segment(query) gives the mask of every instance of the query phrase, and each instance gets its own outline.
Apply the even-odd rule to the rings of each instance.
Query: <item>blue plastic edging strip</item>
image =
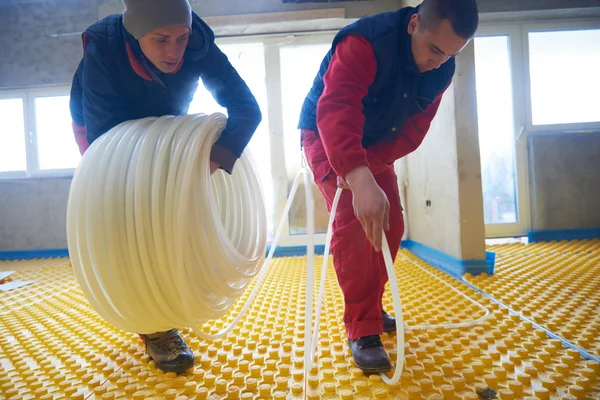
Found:
[[[10,251],[0,251],[0,261],[23,260],[27,260],[41,258],[59,258],[68,257],[68,249],[54,249],[32,250]]]
[[[486,260],[458,260],[440,251],[415,241],[410,240],[402,241],[402,247],[407,249],[420,258],[430,264],[457,278],[459,278],[466,273],[474,275],[485,273],[489,275],[493,275],[495,260],[495,252],[486,252]]]
[[[493,252],[486,251],[486,262],[488,265],[490,270],[489,271],[489,275],[493,275],[495,270],[495,264],[496,254],[497,253]]]
[[[503,303],[480,289],[467,281],[463,278],[459,279],[459,281],[489,300],[508,310],[512,313],[519,316],[522,319],[532,324],[536,328],[544,331],[548,337],[561,341],[565,347],[575,349],[586,359],[600,363],[600,358],[591,354],[586,350],[572,343],[542,326]]]
[[[12,251],[0,251],[0,261],[25,260],[47,258],[57,258],[68,257],[68,249],[63,249],[28,250]],[[282,257],[301,256],[306,255],[306,246],[278,246],[275,251],[274,257]],[[319,255],[323,255],[324,251],[324,245],[315,245],[315,254]],[[267,247],[266,255],[270,251],[270,247]]]
[[[528,232],[528,236],[529,242],[544,242],[557,241],[574,240],[593,239],[600,238],[600,228],[592,228],[588,229],[578,229],[556,230],[548,230],[532,231]]]
[[[307,251],[307,246],[278,246],[274,253],[274,257],[285,257],[298,256],[302,256],[306,255]],[[324,245],[315,245],[315,255],[324,255]],[[268,254],[270,250],[270,245],[267,248],[266,254]]]

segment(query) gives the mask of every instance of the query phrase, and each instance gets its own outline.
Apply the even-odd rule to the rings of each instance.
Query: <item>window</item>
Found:
[[[600,122],[600,107],[598,107],[597,94],[600,89],[600,29],[584,29],[580,30],[542,31],[529,32],[528,38],[529,44],[529,49],[531,104],[531,119],[533,125],[543,125]]]
[[[26,142],[23,98],[14,98],[10,99],[0,99],[0,121],[2,121],[2,128],[0,131],[0,173],[26,171]]]
[[[595,22],[577,21],[562,22],[549,21],[529,24],[489,25],[480,26],[474,41],[478,121],[485,223],[487,237],[502,237],[524,235],[531,229],[531,207],[528,158],[528,136],[538,132],[553,132],[565,134],[576,131],[598,131],[600,127],[600,109],[595,98],[600,86],[600,30]]]
[[[50,96],[35,98],[35,107],[37,142],[39,170],[61,170],[65,169],[70,170],[76,168],[81,158],[80,154],[73,135],[71,124],[71,118],[69,106],[69,96]]]
[[[0,132],[0,179],[19,179],[31,177],[50,176],[69,176],[73,174],[79,162],[81,157],[73,136],[69,103],[69,87],[52,89],[35,89],[19,92],[0,92],[4,99],[0,98],[0,118],[2,125]]]
[[[516,172],[514,145],[514,127],[512,82],[510,62],[509,36],[499,36],[479,37],[475,38],[475,57],[477,101],[479,141],[481,160],[485,224],[492,224],[515,223],[517,219]]]
[[[316,75],[323,59],[331,47],[330,43],[283,46],[280,51],[281,69],[281,81],[284,133],[285,156],[288,185],[290,190],[297,173],[301,170],[303,157],[300,146],[300,132],[297,128],[302,105],[306,96],[311,88]],[[306,234],[306,222],[305,189],[302,182],[299,187],[298,192],[290,210],[289,235]],[[328,216],[326,205],[317,187],[313,183],[313,192],[315,199],[315,231],[322,233],[327,232]]]
[[[282,47],[280,51],[281,67],[281,81],[284,130],[284,138],[286,158],[286,165],[288,169],[288,179],[293,179],[301,167],[302,159],[300,148],[300,133],[297,127],[302,105],[312,85],[324,57],[330,48],[330,44],[309,44],[311,45],[289,46]]]

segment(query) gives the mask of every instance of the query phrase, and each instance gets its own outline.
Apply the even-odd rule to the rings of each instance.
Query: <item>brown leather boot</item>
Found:
[[[352,352],[356,365],[366,373],[376,373],[389,371],[392,367],[387,354],[384,349],[379,335],[364,336],[356,340],[349,340],[349,346]]]
[[[383,331],[387,333],[395,332],[396,330],[396,322],[395,318],[386,313],[383,309],[382,311],[383,325]]]
[[[149,335],[143,335],[142,338],[146,345],[146,350],[151,359],[155,362],[158,368],[165,372],[175,372],[179,374],[184,372],[193,367],[194,363],[194,355],[192,351],[180,335],[176,328],[166,332],[157,333]]]

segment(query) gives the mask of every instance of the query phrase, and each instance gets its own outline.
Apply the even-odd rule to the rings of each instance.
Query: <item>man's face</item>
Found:
[[[423,73],[438,68],[451,57],[456,55],[467,45],[468,40],[464,39],[455,33],[449,20],[442,20],[438,25],[436,29],[430,29],[422,26],[420,18],[418,14],[414,14],[411,18],[408,27],[408,32],[411,36],[412,51],[414,59],[421,73]]]
[[[156,68],[165,73],[172,73],[176,71],[183,57],[189,38],[190,32],[188,27],[184,25],[175,25],[157,29],[147,34],[139,39],[140,46],[147,59],[151,61]]]

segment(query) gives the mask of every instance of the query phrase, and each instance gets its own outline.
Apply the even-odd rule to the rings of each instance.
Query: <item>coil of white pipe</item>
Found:
[[[223,114],[149,118],[125,122],[98,138],[86,152],[73,178],[68,202],[67,219],[68,248],[75,274],[86,297],[96,312],[114,326],[127,332],[152,333],[179,327],[197,327],[207,321],[222,318],[262,266],[266,247],[266,214],[257,172],[247,151],[239,159],[234,175],[216,172],[211,178],[209,170],[210,150],[227,123]]]

